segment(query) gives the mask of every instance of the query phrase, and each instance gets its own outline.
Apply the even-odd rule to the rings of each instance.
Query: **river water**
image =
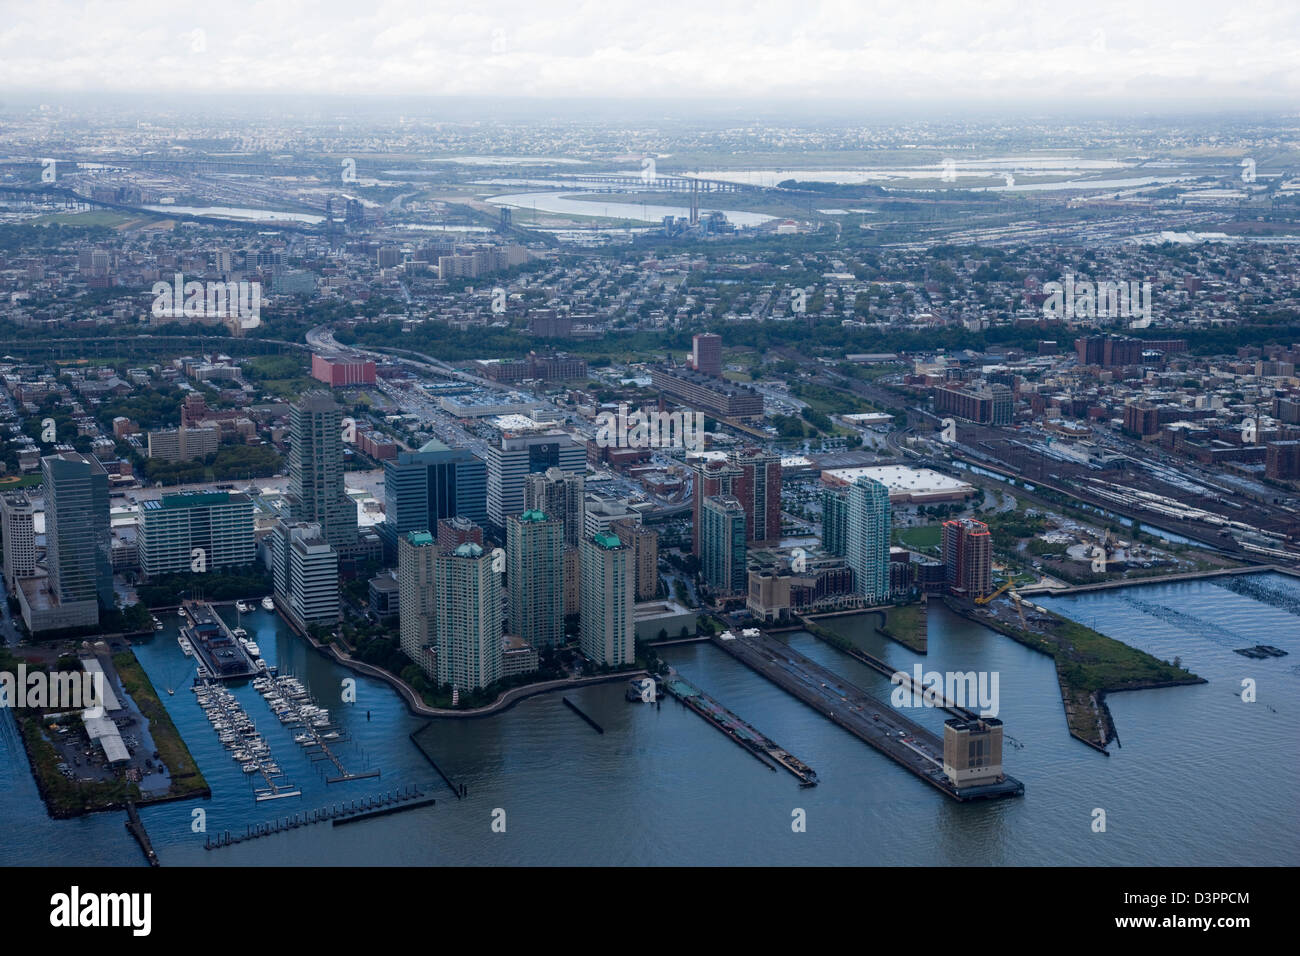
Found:
[[[187,670],[171,625],[136,650],[214,790],[214,799],[149,807],[142,814],[163,865],[280,864],[747,864],[1050,865],[1300,864],[1300,835],[1294,825],[1300,770],[1300,739],[1294,729],[1300,679],[1300,581],[1269,573],[1229,588],[1206,581],[1144,586],[1055,600],[1050,607],[1167,659],[1176,656],[1209,684],[1114,694],[1109,699],[1122,746],[1105,756],[1068,737],[1052,660],[935,605],[929,612],[929,654],[923,657],[873,633],[869,619],[850,618],[842,626],[863,648],[903,670],[997,670],[1005,731],[1023,746],[1005,750],[1005,768],[1027,786],[1023,799],[957,805],[714,647],[702,644],[666,648],[665,656],[683,675],[817,770],[822,785],[803,791],[788,774],[774,772],[670,698],[659,707],[627,704],[619,682],[567,693],[607,731],[599,736],[551,694],[528,700],[493,718],[435,721],[431,745],[443,770],[468,788],[468,799],[457,801],[407,736],[426,723],[409,715],[386,684],[358,676],[356,705],[339,703],[344,672],[287,632],[276,616],[259,611],[243,617],[268,659],[299,675],[354,739],[337,750],[350,770],[379,767],[382,778],[328,785],[250,687],[236,690],[302,797],[255,804],[250,784],[221,746],[188,689],[164,694]],[[64,821],[48,820],[12,732],[0,733],[0,863],[143,863],[117,812]],[[192,826],[192,809],[205,808],[208,833],[230,830],[410,784],[426,785],[437,805],[338,828],[323,824],[208,852]],[[804,632],[788,635],[789,645],[887,700],[889,680]],[[1254,662],[1231,651],[1256,642],[1280,646],[1293,656]],[[944,711],[913,709],[907,714],[940,733]],[[1256,680],[1258,702],[1246,704],[1238,697],[1243,677]],[[1093,832],[1094,809],[1106,810],[1106,832]],[[791,830],[796,808],[806,814],[806,833]],[[505,811],[505,833],[492,832],[495,810]]]

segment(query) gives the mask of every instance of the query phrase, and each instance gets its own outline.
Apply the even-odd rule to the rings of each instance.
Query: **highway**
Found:
[[[445,362],[405,349],[383,351],[343,345],[337,342],[329,325],[320,325],[309,330],[304,338],[313,351],[378,361],[396,361],[424,375],[432,375],[442,379],[457,380],[497,392],[507,391],[519,394],[524,401],[537,404],[545,410],[545,417],[558,422],[580,441],[595,439],[598,428],[571,410],[557,407],[546,398],[517,385],[508,386],[455,368]],[[456,417],[440,408],[435,400],[417,383],[378,379],[378,387],[403,413],[416,415],[421,424],[449,446],[467,448],[486,462],[490,441],[466,429]],[[669,514],[690,510],[689,477],[685,503],[650,496],[639,483],[610,471],[607,480],[613,492],[636,501],[651,501],[660,513]],[[665,468],[675,463],[673,459],[656,453],[652,455],[652,463]]]

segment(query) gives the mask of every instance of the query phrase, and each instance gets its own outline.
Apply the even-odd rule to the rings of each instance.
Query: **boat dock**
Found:
[[[183,622],[180,635],[182,649],[197,658],[203,676],[220,681],[237,681],[246,680],[262,672],[264,665],[250,654],[244,643],[240,641],[209,603],[191,600],[184,603],[179,612]]]
[[[316,704],[300,680],[292,675],[266,674],[255,679],[252,684],[281,723],[296,731],[293,741],[304,748],[312,763],[329,762],[336,768],[337,775],[325,777],[328,784],[381,776],[379,769],[356,772],[349,771],[331,747],[349,739],[333,725],[328,710]]]
[[[774,772],[779,765],[796,777],[804,787],[815,786],[818,781],[816,773],[804,763],[674,672],[665,682],[667,691],[687,707],[701,716],[755,756]]]
[[[737,637],[712,639],[715,645],[953,799],[963,801],[1023,795],[1024,785],[1009,775],[996,783],[957,788],[943,771],[943,742],[941,738],[864,691],[784,644],[761,632],[751,633]]]
[[[426,796],[417,786],[411,785],[400,790],[359,799],[347,804],[338,804],[325,808],[301,812],[285,818],[261,824],[250,824],[242,835],[225,831],[214,838],[209,836],[205,842],[205,849],[210,850],[233,845],[303,827],[327,822],[336,825],[432,805],[436,800]]]
[[[255,801],[259,802],[301,795],[301,791],[293,784],[285,783],[279,767],[271,755],[269,746],[257,731],[255,723],[243,709],[232,692],[215,682],[206,681],[197,684],[192,688],[198,703],[205,712],[220,741],[240,765],[245,774],[261,776],[266,785],[255,790]]]

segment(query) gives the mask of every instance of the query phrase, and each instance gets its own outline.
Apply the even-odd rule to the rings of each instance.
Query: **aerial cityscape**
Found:
[[[251,41],[195,14],[195,27],[167,26],[171,54],[207,77],[170,86],[113,56],[87,75],[70,49],[33,52],[45,28],[25,13],[0,51],[0,242],[0,795],[4,865],[191,868],[365,865],[1290,867],[1300,864],[1300,741],[1289,711],[1300,697],[1300,119],[1291,99],[1154,84],[1142,102],[1025,69],[1023,109],[970,76],[971,104],[944,108],[818,92],[855,68],[836,51],[806,88],[775,37],[743,34],[774,59],[771,82],[748,64],[691,100],[663,76],[639,99],[596,60],[542,62],[536,22],[484,20],[436,69],[390,33],[364,33],[353,98],[287,49],[279,86],[241,86]],[[1295,26],[1293,15],[1248,42],[1262,65]],[[397,61],[439,88],[365,85],[366,71],[401,77]],[[607,48],[667,68],[614,25]],[[1113,27],[1082,42],[1117,57],[1130,37]]]

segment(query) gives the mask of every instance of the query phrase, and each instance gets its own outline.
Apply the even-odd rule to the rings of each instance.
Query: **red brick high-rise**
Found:
[[[984,597],[992,593],[992,546],[990,533],[986,524],[970,518],[946,520],[942,527],[942,552],[948,586],[953,590],[969,598]]]
[[[698,555],[701,516],[704,499],[714,496],[733,496],[740,501],[746,516],[746,541],[759,546],[770,546],[778,543],[781,535],[781,497],[782,483],[780,456],[753,448],[730,453],[726,461],[697,462],[693,479],[692,510],[693,552]]]
[[[699,372],[716,377],[722,377],[722,342],[721,337],[715,334],[702,333],[693,336],[693,348],[691,366]]]

